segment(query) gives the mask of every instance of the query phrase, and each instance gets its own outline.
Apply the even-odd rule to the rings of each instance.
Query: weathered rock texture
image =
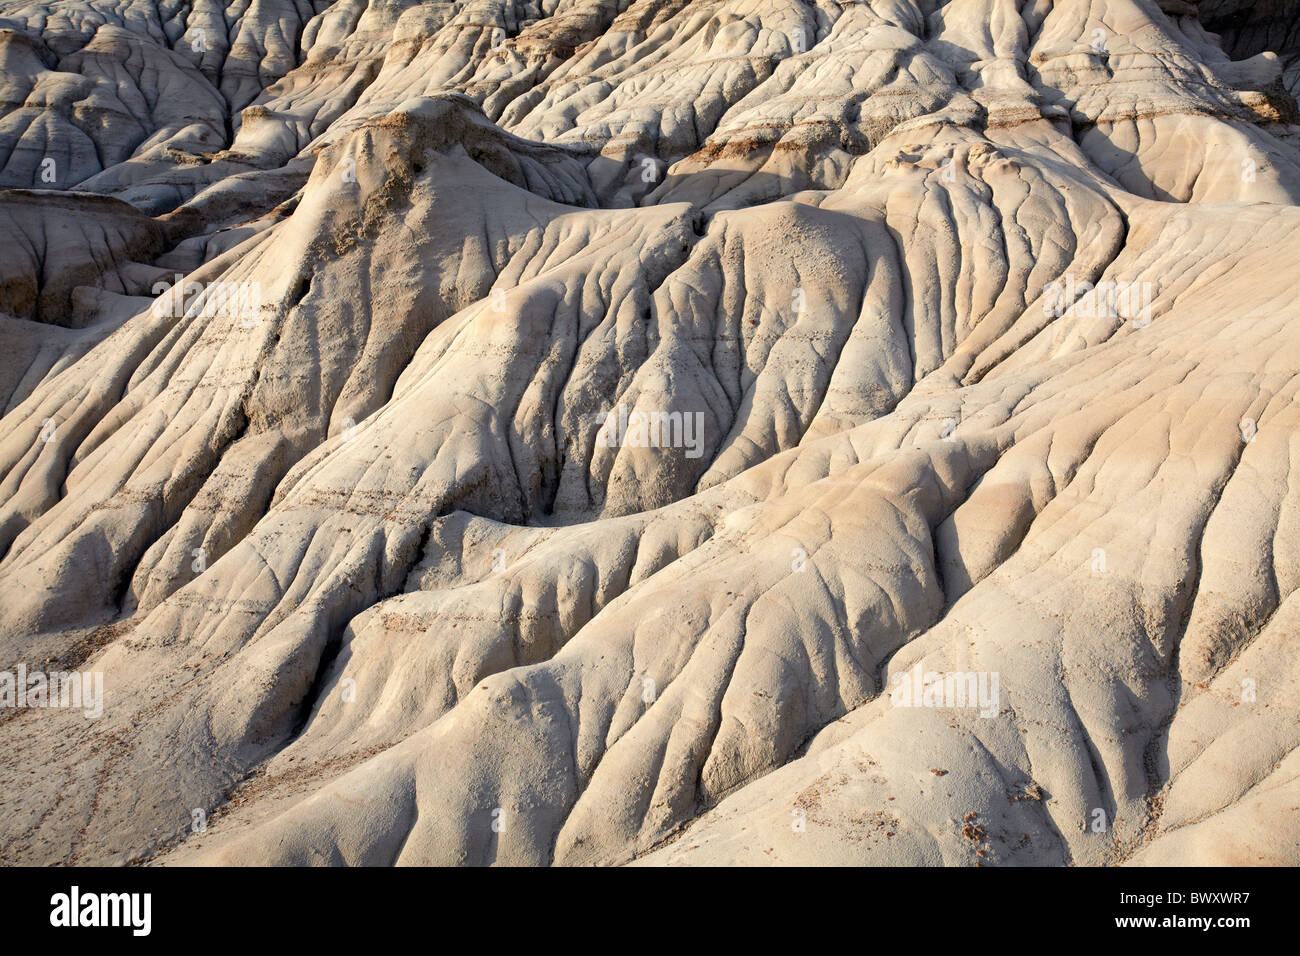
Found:
[[[1300,863],[1300,143],[1297,110],[1300,4],[1121,0],[583,0],[138,2],[0,0],[0,229],[0,667],[103,672],[105,713],[27,708],[0,713],[0,861],[36,863],[826,863],[925,864]],[[989,703],[899,695],[930,672],[997,690]],[[681,427],[641,442],[640,414]]]

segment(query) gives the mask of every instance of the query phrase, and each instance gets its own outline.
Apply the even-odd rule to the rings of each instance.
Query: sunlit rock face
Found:
[[[1300,72],[1300,3],[1166,0],[587,0],[136,2],[0,0],[0,775],[0,861],[9,863],[432,864],[1300,864],[1300,475]],[[79,701],[52,687],[75,671]]]

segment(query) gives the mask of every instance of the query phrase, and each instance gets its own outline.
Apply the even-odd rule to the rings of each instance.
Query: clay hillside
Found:
[[[32,864],[1300,864],[1300,1],[1148,0],[0,0],[0,704],[0,862]],[[80,707],[53,691],[79,675]]]

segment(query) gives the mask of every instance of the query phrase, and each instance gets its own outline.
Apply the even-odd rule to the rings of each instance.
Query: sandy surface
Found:
[[[0,231],[0,668],[102,673],[103,715],[65,707],[0,707],[0,862],[406,864],[1300,864],[1300,404],[1300,70],[1296,4],[1130,0],[669,0],[267,1],[249,5],[118,3],[0,1]]]

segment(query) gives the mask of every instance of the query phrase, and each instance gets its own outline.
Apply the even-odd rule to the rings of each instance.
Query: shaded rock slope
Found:
[[[0,413],[0,668],[102,673],[104,710],[19,706],[0,711],[0,861],[47,864],[1004,864],[1300,864],[1300,353],[1299,3],[1164,0],[265,0],[158,3],[0,0]]]

